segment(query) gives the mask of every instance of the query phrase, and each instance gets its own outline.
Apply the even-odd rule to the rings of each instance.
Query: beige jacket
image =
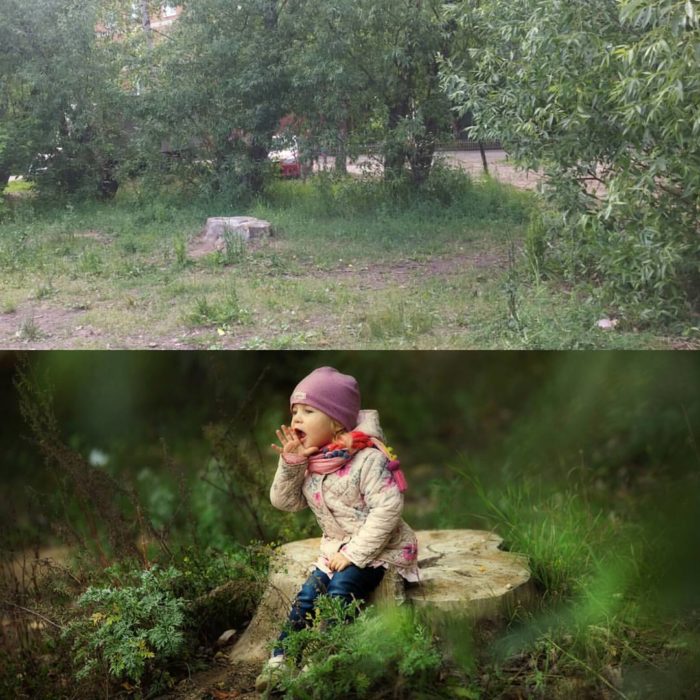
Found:
[[[339,550],[356,565],[362,568],[369,565],[392,565],[407,578],[415,580],[417,573],[417,543],[415,533],[401,518],[404,498],[387,467],[387,457],[376,448],[367,448],[357,452],[348,463],[332,474],[324,475],[306,473],[306,461],[290,464],[281,456],[271,488],[270,496],[272,504],[277,508],[286,511],[297,511],[309,506],[313,511],[322,530],[321,555],[328,558]],[[356,429],[383,441],[383,436],[376,411],[361,411],[359,424]]]

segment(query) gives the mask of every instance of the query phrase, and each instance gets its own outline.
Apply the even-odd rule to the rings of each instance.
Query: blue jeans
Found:
[[[374,591],[381,581],[385,572],[385,567],[371,567],[361,568],[351,564],[342,571],[334,572],[332,579],[318,568],[313,571],[297,595],[290,611],[286,627],[278,638],[278,642],[282,642],[288,635],[290,631],[298,631],[309,626],[317,597],[322,594],[340,598],[347,604],[351,603],[353,599],[364,600]],[[278,644],[273,650],[273,657],[283,654],[283,648]]]

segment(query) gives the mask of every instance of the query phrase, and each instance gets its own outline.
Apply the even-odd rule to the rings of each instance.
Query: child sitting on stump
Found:
[[[315,370],[298,384],[290,398],[291,426],[282,425],[276,432],[280,445],[271,445],[280,456],[270,495],[272,504],[283,511],[297,511],[309,506],[313,511],[322,530],[320,553],[313,570],[294,600],[286,626],[256,683],[256,689],[261,692],[271,687],[284,661],[283,641],[291,630],[299,630],[310,624],[317,597],[322,594],[340,599],[347,604],[355,600],[364,600],[378,587],[389,565],[408,581],[418,581],[416,533],[401,519],[406,481],[397,461],[382,442],[383,437],[376,411],[360,410],[360,393],[356,379],[327,366]]]

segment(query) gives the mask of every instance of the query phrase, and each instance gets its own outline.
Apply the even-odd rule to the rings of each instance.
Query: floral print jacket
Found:
[[[309,506],[315,514],[322,531],[320,568],[324,569],[323,563],[339,550],[357,567],[376,566],[393,566],[405,579],[417,581],[417,540],[414,532],[401,518],[404,498],[387,466],[388,458],[376,448],[367,448],[357,452],[346,464],[335,472],[325,475],[307,473],[305,459],[280,457],[270,494],[271,502],[276,508],[286,511],[297,511]],[[355,429],[383,440],[377,411],[360,411],[360,423]]]

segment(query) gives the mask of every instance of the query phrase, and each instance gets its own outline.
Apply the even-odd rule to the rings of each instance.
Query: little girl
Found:
[[[328,366],[315,370],[298,384],[290,398],[292,417],[291,426],[282,425],[276,432],[280,445],[271,445],[280,456],[270,495],[272,504],[281,510],[296,511],[309,506],[313,511],[322,530],[320,553],[312,573],[297,595],[289,614],[287,629],[280,634],[277,645],[256,683],[259,693],[268,688],[284,661],[282,643],[289,630],[299,630],[309,624],[317,597],[321,594],[340,598],[347,603],[366,598],[380,583],[388,566],[392,566],[408,581],[418,581],[417,544],[414,532],[401,518],[406,483],[397,461],[393,459],[382,442],[383,437],[376,410],[360,410],[360,391],[356,380]]]

